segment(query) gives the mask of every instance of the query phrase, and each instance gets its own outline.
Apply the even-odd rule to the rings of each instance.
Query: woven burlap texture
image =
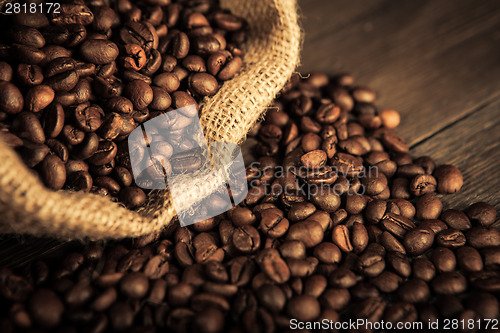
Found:
[[[198,179],[189,183],[189,187],[198,191],[195,195],[190,195],[191,191],[170,194],[166,191],[153,191],[149,194],[147,204],[137,211],[129,210],[107,198],[92,194],[64,191],[53,192],[44,187],[36,175],[24,165],[16,153],[0,141],[0,232],[50,236],[62,239],[112,239],[128,237],[135,237],[159,231],[176,216],[171,195],[188,206],[212,193],[220,184],[220,179]],[[241,143],[250,129],[261,116],[292,74],[299,62],[301,42],[301,32],[298,22],[296,0],[221,0],[222,7],[247,20],[249,30],[242,70],[236,77],[225,83],[216,95],[203,101],[200,106],[201,123],[208,141]]]

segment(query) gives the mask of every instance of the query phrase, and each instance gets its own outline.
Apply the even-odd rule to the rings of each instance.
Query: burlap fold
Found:
[[[132,211],[104,197],[92,194],[63,191],[54,192],[45,188],[36,175],[27,168],[15,152],[0,141],[0,232],[51,236],[63,239],[105,239],[134,237],[159,231],[177,215],[171,200],[171,194],[166,191],[151,191],[147,204],[137,211]],[[205,99],[200,106],[202,126],[208,141],[242,143],[248,132],[290,77],[298,64],[301,44],[301,36],[295,0],[221,0],[222,7],[247,20],[249,27],[248,41],[241,71],[236,77],[225,83],[215,96]],[[195,183],[188,184],[198,189],[197,196],[191,195],[189,191],[174,194],[177,200],[182,200],[188,206],[212,193],[220,184],[219,179],[204,179],[200,177]]]

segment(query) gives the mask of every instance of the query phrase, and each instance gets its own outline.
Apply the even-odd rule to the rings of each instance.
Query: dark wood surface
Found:
[[[403,118],[398,131],[412,146],[412,154],[433,156],[439,163],[451,163],[457,165],[464,174],[465,185],[460,193],[442,197],[448,207],[464,208],[477,200],[485,200],[500,208],[500,1],[448,0],[409,1],[383,0],[299,0],[302,12],[305,39],[300,72],[305,75],[316,70],[330,73],[351,72],[359,84],[372,87],[378,92],[377,106],[399,110]],[[0,265],[16,266],[43,256],[54,255],[62,248],[74,246],[76,243],[64,243],[48,239],[38,239],[31,237],[4,237],[0,241]]]

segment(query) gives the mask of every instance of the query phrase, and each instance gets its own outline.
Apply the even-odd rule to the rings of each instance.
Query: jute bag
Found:
[[[159,231],[177,215],[172,203],[172,196],[184,203],[186,207],[213,193],[220,184],[219,179],[199,179],[189,186],[199,189],[195,196],[189,195],[188,190],[177,193],[155,190],[150,193],[146,205],[136,211],[131,211],[105,197],[86,193],[63,191],[54,192],[45,188],[36,175],[24,165],[16,153],[0,141],[0,232],[5,233],[31,234],[38,236],[51,236],[63,239],[108,239],[140,236]],[[237,15],[246,19],[249,25],[248,40],[241,72],[233,79],[225,83],[216,95],[203,101],[200,106],[202,128],[208,141],[240,143],[244,140],[248,132],[269,105],[292,74],[298,64],[301,44],[301,36],[295,0],[221,0],[221,5]]]

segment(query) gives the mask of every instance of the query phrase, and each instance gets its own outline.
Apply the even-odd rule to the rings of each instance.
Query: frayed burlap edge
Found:
[[[136,212],[130,210],[101,196],[85,193],[62,191],[54,192],[46,189],[35,174],[25,166],[16,153],[0,141],[0,232],[49,236],[65,239],[108,239],[130,237],[135,237],[159,231],[176,216],[169,192],[163,191],[151,191],[147,204]],[[301,42],[301,32],[298,22],[296,0],[222,0],[221,5],[237,15],[245,18],[249,25],[249,31],[242,71],[230,81],[226,82],[215,96],[205,99],[200,106],[202,124],[208,141],[241,143],[250,129],[259,118],[292,74],[299,61]],[[189,205],[211,194],[220,184],[219,179],[205,179],[201,177],[188,185],[192,188],[197,188],[199,192],[191,196],[189,191],[174,193],[176,200],[181,200]]]

